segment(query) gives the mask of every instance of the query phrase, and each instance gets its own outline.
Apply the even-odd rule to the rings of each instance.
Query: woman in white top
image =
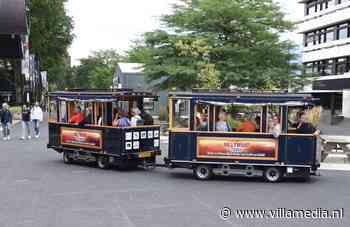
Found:
[[[34,132],[34,134],[35,138],[39,138],[40,132],[40,122],[44,121],[43,120],[43,112],[37,101],[31,111],[31,120],[33,124]]]
[[[227,121],[227,116],[225,112],[220,112],[218,118],[219,119],[216,123],[216,131],[227,132],[229,131],[229,128],[226,119]]]
[[[133,108],[131,112],[132,115],[131,120],[130,122],[132,127],[136,127],[138,125],[138,121],[139,122],[142,120],[141,115],[140,117],[141,111],[137,108]]]
[[[269,133],[272,133],[275,138],[278,138],[281,133],[281,126],[279,117],[277,115],[273,115],[272,118],[271,123],[270,121]]]

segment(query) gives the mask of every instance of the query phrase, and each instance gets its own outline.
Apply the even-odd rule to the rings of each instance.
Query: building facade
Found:
[[[304,17],[302,21],[299,25],[299,33],[303,34],[304,38],[303,61],[305,73],[313,77],[313,82],[307,91],[313,94],[321,99],[322,105],[331,110],[332,115],[339,115],[350,119],[350,0],[304,0],[299,2],[304,5]]]
[[[8,102],[16,104],[29,103],[42,100],[43,87],[42,78],[40,71],[39,59],[35,56],[30,54],[29,30],[29,15],[28,6],[29,0],[0,0],[0,104],[3,102]]]
[[[130,89],[145,91],[150,91],[159,94],[159,105],[153,108],[153,114],[160,116],[160,120],[166,120],[168,117],[168,91],[161,91],[155,88],[155,83],[150,83],[147,79],[146,75],[144,72],[143,64],[137,63],[117,63],[116,69],[113,81],[113,88]]]

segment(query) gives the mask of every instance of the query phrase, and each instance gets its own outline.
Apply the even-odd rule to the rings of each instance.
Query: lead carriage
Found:
[[[53,92],[49,94],[50,103],[49,128],[49,141],[47,147],[55,150],[63,155],[63,159],[65,163],[70,163],[76,160],[96,161],[99,168],[106,168],[111,165],[115,165],[123,167],[133,167],[141,165],[147,167],[154,167],[156,162],[156,156],[161,155],[160,144],[160,126],[155,124],[149,125],[138,125],[134,127],[126,127],[120,128],[112,126],[114,115],[114,110],[122,110],[129,114],[131,113],[131,109],[136,107],[144,113],[151,115],[158,97],[148,92],[141,92],[126,89],[122,90],[80,90]],[[74,115],[74,110],[78,107],[86,116],[89,115],[89,120],[78,124],[69,123],[69,119]]]

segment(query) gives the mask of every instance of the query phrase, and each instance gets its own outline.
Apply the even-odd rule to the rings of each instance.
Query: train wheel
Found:
[[[213,176],[213,172],[211,167],[207,165],[198,165],[200,166],[196,166],[194,170],[194,175],[195,175],[197,179],[202,180],[208,180],[212,178]]]
[[[69,164],[73,162],[73,160],[70,156],[68,152],[63,152],[63,160],[65,164]]]
[[[281,168],[273,167],[267,167],[264,172],[264,177],[267,181],[272,183],[279,182],[283,177],[283,172]]]
[[[98,156],[97,159],[97,166],[101,169],[107,169],[109,167],[108,158],[109,157],[102,156]]]

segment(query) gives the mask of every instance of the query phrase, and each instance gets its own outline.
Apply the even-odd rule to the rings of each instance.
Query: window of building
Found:
[[[320,61],[318,65],[318,72],[320,76],[326,76],[326,71],[325,73],[326,65],[326,61]]]
[[[346,72],[350,72],[350,57],[347,57],[346,68]]]
[[[349,27],[347,22],[346,24],[342,24],[338,26],[337,27],[337,38],[338,40],[343,39],[345,39],[349,37]]]
[[[328,8],[328,2],[331,0],[320,0],[319,3],[319,8],[320,10],[324,10]]]
[[[337,75],[341,75],[345,73],[346,71],[347,63],[347,59],[345,58],[338,58],[336,61],[336,73]]]
[[[306,63],[305,66],[305,74],[312,74],[313,68],[313,63]]]
[[[314,13],[317,12],[317,0],[312,0],[314,1],[309,1],[306,5],[306,15],[309,15]]]
[[[326,30],[324,29],[320,30],[319,30],[317,34],[317,43],[320,44],[324,43],[326,42],[326,38],[325,33],[326,35]]]
[[[324,69],[325,75],[330,75],[334,74],[334,69],[333,71],[334,67],[334,60],[330,59],[332,60],[326,60],[325,63],[325,71]]]
[[[327,28],[326,31],[326,38],[325,42],[329,42],[334,40],[335,36],[334,38],[334,27],[329,27],[331,28]]]
[[[315,33],[313,32],[309,33],[307,33],[306,36],[305,45],[306,47],[309,46],[315,45],[315,40],[316,42],[315,37]]]

